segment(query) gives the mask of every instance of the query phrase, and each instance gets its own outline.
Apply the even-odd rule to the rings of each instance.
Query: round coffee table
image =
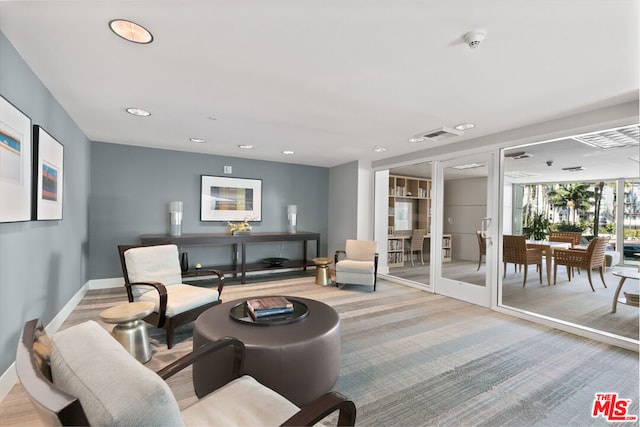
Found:
[[[142,363],[146,363],[152,356],[146,324],[141,320],[153,312],[155,304],[151,302],[131,302],[117,305],[107,309],[103,310],[100,314],[101,319],[106,323],[116,324],[111,333],[117,341],[121,343],[126,350],[133,356]]]
[[[634,302],[628,301],[626,297],[622,298],[619,298],[619,295],[624,284],[627,279],[631,279],[640,280],[640,271],[633,269],[622,269],[624,270],[614,271],[612,275],[620,277],[620,280],[614,295],[613,300],[612,309],[611,313],[616,313],[618,303],[634,306],[638,306],[638,304]]]
[[[232,319],[229,313],[232,308],[247,299],[234,300],[215,306],[202,313],[195,322],[193,337],[194,348],[227,336],[234,337],[244,342],[246,354],[243,372],[284,396],[298,406],[303,406],[332,389],[338,377],[340,353],[340,320],[337,312],[331,307],[321,302],[301,297],[286,297],[303,302],[308,308],[308,315],[303,319],[288,323],[268,326],[258,325],[242,322]],[[221,385],[230,371],[232,356],[231,348],[227,348],[193,364],[193,377],[195,392],[199,396],[205,393],[200,390],[210,390],[212,384]]]
[[[322,286],[330,286],[331,282],[329,271],[329,265],[334,262],[334,258],[324,257],[320,257],[314,258],[312,260],[316,266],[316,273],[315,284]]]

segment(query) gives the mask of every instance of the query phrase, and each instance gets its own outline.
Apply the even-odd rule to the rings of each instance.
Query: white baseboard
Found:
[[[0,401],[4,400],[4,399],[18,380],[17,375],[15,369],[15,361],[4,373],[0,378]]]
[[[122,286],[124,282],[123,278],[114,278],[110,279],[104,279],[90,280],[82,286],[61,310],[45,327],[47,334],[51,335],[56,332],[85,295],[88,290]],[[4,399],[18,380],[14,362],[0,377],[0,401]]]
[[[116,278],[96,279],[90,280],[87,284],[89,290],[102,289],[112,288],[119,287],[124,287],[124,281],[123,277],[118,277]]]

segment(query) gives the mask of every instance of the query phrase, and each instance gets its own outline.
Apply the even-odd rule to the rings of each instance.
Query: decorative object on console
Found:
[[[288,232],[291,233],[296,233],[297,219],[297,205],[288,205],[287,208],[288,228]]]
[[[250,234],[252,228],[250,224],[249,225],[248,220],[245,219],[242,223],[236,223],[228,222],[229,229],[233,236],[234,235]]]
[[[261,221],[262,180],[201,175],[201,221],[240,221],[244,220],[255,221]]]
[[[180,264],[182,272],[186,272],[188,270],[189,266],[188,257],[188,253],[186,252],[182,252],[180,258]]]
[[[262,262],[269,265],[269,266],[274,267],[280,266],[285,262],[289,260],[287,258],[277,257],[271,257],[269,258],[263,258]]]
[[[170,236],[181,236],[181,229],[183,214],[183,203],[180,201],[173,201],[169,203],[170,225]]]
[[[31,119],[0,95],[0,222],[6,222],[27,221],[31,219],[32,177],[31,136],[32,130]]]

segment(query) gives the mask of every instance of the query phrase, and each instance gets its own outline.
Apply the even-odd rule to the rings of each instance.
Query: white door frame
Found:
[[[487,152],[468,157],[469,162],[476,160],[481,157],[483,161],[487,161],[488,172],[487,181],[487,216],[490,220],[486,229],[487,245],[485,287],[447,278],[442,276],[442,248],[443,226],[444,192],[444,168],[454,163],[454,159],[444,159],[433,163],[433,196],[432,229],[433,237],[430,243],[432,267],[431,272],[431,282],[436,293],[451,297],[486,307],[492,307],[496,305],[497,297],[496,276],[497,278],[496,247],[493,243],[497,241],[498,223],[498,218],[495,186],[498,173],[498,164],[495,153]],[[455,157],[455,163],[459,164],[461,157]]]

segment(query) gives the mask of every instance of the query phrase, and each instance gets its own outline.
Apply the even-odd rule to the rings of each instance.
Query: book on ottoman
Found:
[[[266,297],[247,300],[246,304],[250,314],[254,319],[268,316],[292,313],[294,310],[293,304],[283,296],[274,296],[272,297]]]

